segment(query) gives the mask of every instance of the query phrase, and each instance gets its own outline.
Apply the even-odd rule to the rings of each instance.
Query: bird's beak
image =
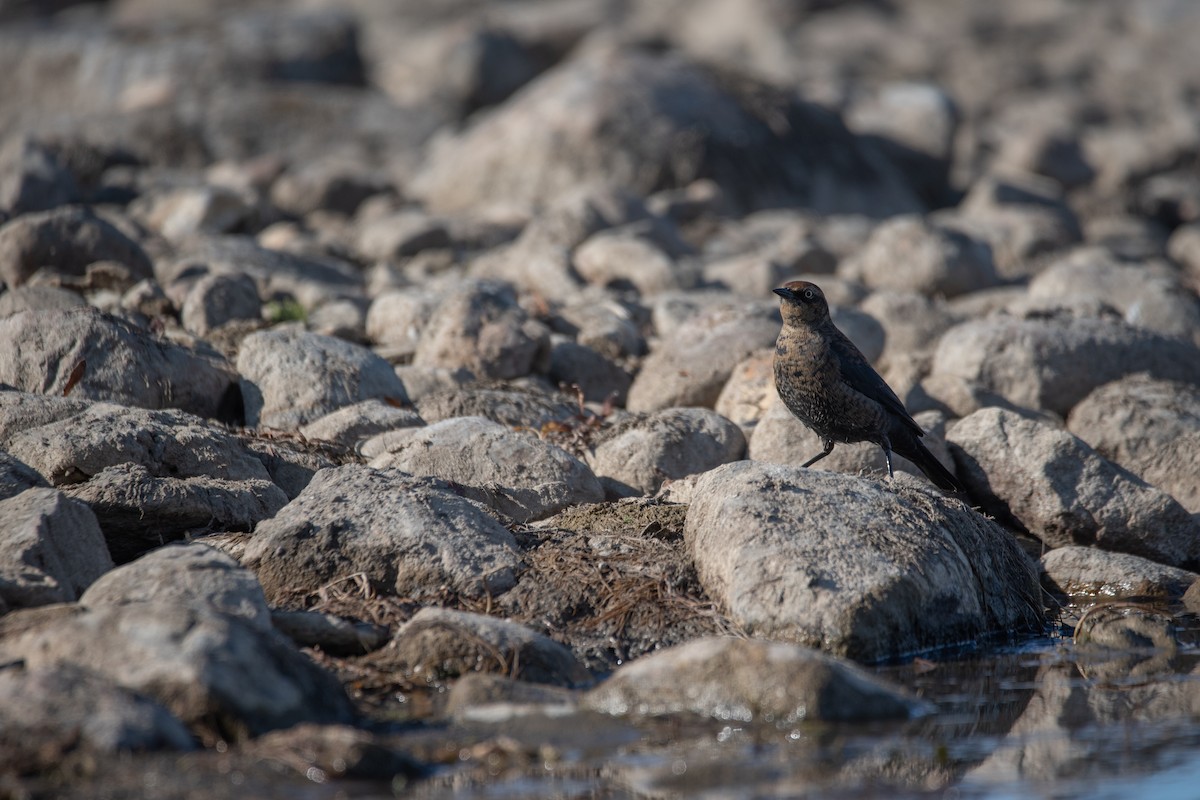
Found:
[[[777,288],[772,290],[772,292],[786,299],[794,299],[794,294],[791,289],[785,288]]]

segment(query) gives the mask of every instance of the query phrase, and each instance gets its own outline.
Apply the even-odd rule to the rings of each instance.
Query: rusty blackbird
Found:
[[[810,282],[792,281],[772,291],[781,297],[783,327],[777,341],[773,366],[778,393],[791,413],[823,439],[823,451],[804,464],[805,468],[828,455],[836,443],[873,442],[884,450],[889,477],[893,476],[891,454],[895,452],[917,465],[934,484],[947,491],[960,491],[960,483],[919,440],[925,433],[906,411],[904,405],[853,343],[832,322],[827,302],[820,288]]]

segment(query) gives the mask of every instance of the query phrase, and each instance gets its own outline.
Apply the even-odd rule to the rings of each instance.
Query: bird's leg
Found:
[[[810,466],[831,453],[834,447],[834,441],[831,439],[825,439],[823,445],[823,451],[819,454],[803,464],[802,467],[806,468]]]
[[[894,476],[892,462],[892,451],[890,445],[890,441],[886,435],[884,435],[880,444],[880,445],[884,452],[888,475],[889,479],[894,479]]]

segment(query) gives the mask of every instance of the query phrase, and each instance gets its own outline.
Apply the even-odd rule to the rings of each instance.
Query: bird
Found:
[[[831,453],[836,443],[872,442],[883,448],[889,478],[893,478],[892,453],[899,454],[918,466],[933,483],[945,491],[961,491],[962,487],[956,477],[939,462],[920,440],[925,434],[893,391],[858,349],[833,323],[824,292],[808,281],[791,281],[772,291],[781,298],[782,329],[777,340],[774,357],[774,374],[777,391],[789,411],[823,440],[823,451],[802,465],[807,468]]]

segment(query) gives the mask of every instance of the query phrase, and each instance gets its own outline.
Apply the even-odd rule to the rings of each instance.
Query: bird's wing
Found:
[[[850,387],[869,398],[877,402],[920,436],[925,435],[920,427],[912,418],[898,397],[857,348],[845,335],[838,331],[831,338],[832,348],[838,360],[841,377]]]

